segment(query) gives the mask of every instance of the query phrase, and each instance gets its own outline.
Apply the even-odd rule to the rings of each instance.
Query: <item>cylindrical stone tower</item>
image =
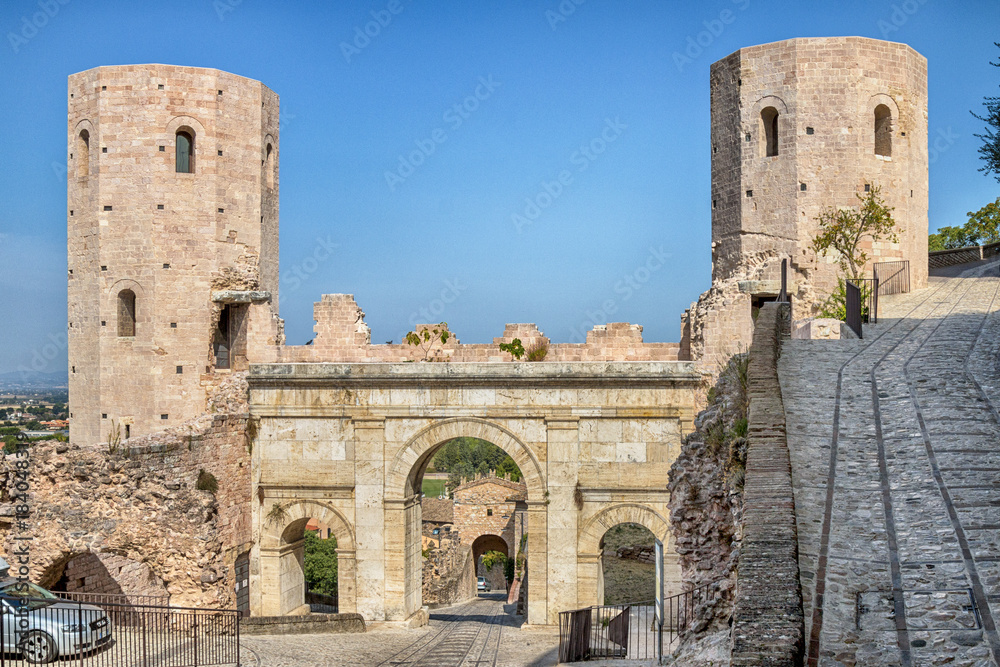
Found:
[[[246,330],[250,308],[278,311],[278,96],[259,82],[212,69],[154,65],[100,67],[68,77],[68,238],[69,400],[71,439],[82,444],[155,432],[206,412],[206,390],[229,372],[246,367],[248,352]]]
[[[827,207],[858,207],[857,196],[878,185],[897,222],[899,243],[883,241],[865,247],[871,259],[866,271],[871,278],[871,263],[908,259],[910,286],[915,289],[926,286],[928,221],[927,60],[907,45],[857,37],[793,39],[741,49],[711,66],[713,283],[738,280],[749,317],[751,299],[774,297],[782,256],[790,260],[794,318],[809,316],[809,305],[824,298],[835,286],[839,271],[836,257],[818,257],[809,247],[818,230],[816,216]]]

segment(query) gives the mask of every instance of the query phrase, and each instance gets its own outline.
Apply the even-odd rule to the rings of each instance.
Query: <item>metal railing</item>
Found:
[[[55,661],[68,667],[240,667],[239,613],[235,610],[213,610],[112,602],[87,603],[82,601],[34,598],[3,598],[0,603],[0,667],[18,667]]]
[[[910,292],[910,281],[909,260],[893,261],[873,263],[873,278],[879,281],[878,294],[885,295],[906,293]]]
[[[646,601],[629,604],[593,606],[559,613],[559,663],[589,660],[644,660],[659,659],[689,632],[699,606],[714,599],[718,592],[718,581],[714,581],[664,599],[663,619],[658,618],[654,601]]]

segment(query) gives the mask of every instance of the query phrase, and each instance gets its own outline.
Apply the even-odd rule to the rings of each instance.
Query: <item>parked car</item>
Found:
[[[15,647],[29,663],[49,663],[61,656],[80,655],[109,644],[112,640],[112,629],[110,621],[104,611],[95,606],[65,600],[37,585],[10,579],[0,581],[0,613],[5,651]]]
[[[485,577],[479,576],[481,577],[477,577],[477,590],[482,591],[489,592],[491,589],[490,585],[488,581]]]

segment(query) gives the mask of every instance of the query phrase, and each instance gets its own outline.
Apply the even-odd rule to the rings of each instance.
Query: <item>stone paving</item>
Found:
[[[558,634],[550,631],[521,629],[524,618],[513,615],[513,605],[505,605],[502,594],[485,594],[470,602],[432,611],[429,625],[416,630],[389,626],[376,626],[361,634],[327,634],[245,637],[242,641],[244,649],[243,664],[249,667],[306,667],[351,666],[378,667],[401,666],[464,667],[480,666],[501,667],[554,665],[557,661]]]
[[[928,290],[882,299],[880,323],[866,328],[863,341],[786,341],[779,364],[792,464],[808,665],[995,665],[1000,664],[1000,646],[995,623],[1000,617],[1000,376],[1000,285],[996,261],[975,267],[956,277],[933,279]]]

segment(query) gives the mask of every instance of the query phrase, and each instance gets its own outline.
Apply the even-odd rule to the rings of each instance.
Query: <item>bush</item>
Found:
[[[218,483],[216,477],[211,473],[201,469],[196,484],[196,489],[202,491],[208,491],[214,495],[218,489]]]
[[[338,592],[337,577],[338,577],[337,542],[335,538],[321,539],[315,531],[305,530],[304,559],[304,576],[307,589],[312,592],[324,595],[336,596]]]

